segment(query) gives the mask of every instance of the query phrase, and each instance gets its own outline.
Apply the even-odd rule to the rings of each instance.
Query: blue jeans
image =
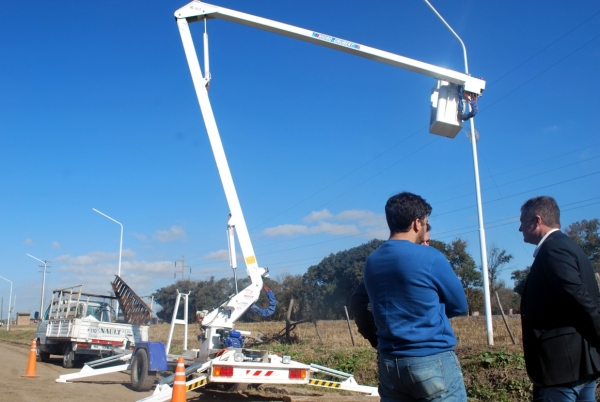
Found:
[[[467,398],[460,364],[454,350],[429,356],[401,358],[390,355],[379,355],[379,386],[378,390],[382,402],[401,401],[431,401],[466,402]]]
[[[569,387],[539,387],[534,385],[533,390],[533,402],[595,402],[596,380],[594,380],[580,385]]]

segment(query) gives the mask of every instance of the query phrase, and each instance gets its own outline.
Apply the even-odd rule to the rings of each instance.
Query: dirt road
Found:
[[[128,375],[124,373],[115,373],[93,378],[82,379],[72,383],[56,383],[55,381],[60,375],[79,371],[81,369],[64,369],[61,365],[62,360],[60,357],[52,358],[49,363],[36,363],[36,372],[39,378],[21,378],[26,372],[30,351],[28,347],[0,342],[0,376],[3,380],[2,400],[11,401],[37,402],[46,401],[109,401],[114,402],[119,401],[136,401],[152,394],[152,392],[136,392],[130,388]]]

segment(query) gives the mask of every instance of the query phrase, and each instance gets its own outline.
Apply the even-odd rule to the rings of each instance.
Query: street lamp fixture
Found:
[[[118,272],[118,276],[121,277],[121,265],[122,251],[123,231],[123,226],[121,223],[109,216],[94,208],[92,208],[93,210],[94,211],[107,218],[120,225],[121,229],[120,236],[120,246],[119,253]]]

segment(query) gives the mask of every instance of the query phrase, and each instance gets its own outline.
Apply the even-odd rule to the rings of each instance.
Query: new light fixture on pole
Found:
[[[8,319],[7,327],[7,331],[11,330],[10,329],[10,322],[11,308],[12,290],[12,285],[13,285],[12,281],[9,280],[1,276],[0,277],[0,278],[5,280],[9,282],[10,284],[9,302],[8,309],[8,316],[7,321]]]
[[[488,345],[494,345],[490,298],[486,243],[483,215],[480,183],[477,152],[477,142],[474,121],[472,116],[470,119],[471,139],[475,180],[478,214],[480,250],[482,269],[484,297],[484,303],[486,319],[486,324],[488,341]],[[460,43],[463,49],[463,53],[465,66],[465,73],[469,74],[466,48],[462,40],[431,4],[428,0],[424,0],[425,2],[456,38]]]
[[[119,259],[118,266],[118,276],[121,277],[121,262],[122,250],[123,230],[123,226],[121,223],[109,216],[94,208],[92,208],[93,210],[94,211],[98,213],[111,220],[120,225],[121,228],[120,239]]]
[[[45,282],[46,274],[47,262],[50,262],[46,260],[42,260],[33,256],[29,254],[26,255],[34,259],[43,263],[44,265],[43,277],[42,288],[39,314],[40,318],[42,317],[44,312],[43,307],[44,296],[45,290]]]

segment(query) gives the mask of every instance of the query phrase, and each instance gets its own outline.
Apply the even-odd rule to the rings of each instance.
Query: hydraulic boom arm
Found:
[[[241,12],[197,1],[193,1],[175,12],[175,16],[178,21],[184,19],[189,22],[200,21],[204,19],[218,18],[264,30],[298,39],[388,64],[397,67],[463,86],[465,91],[481,95],[485,88],[485,81],[466,74],[444,68],[412,59],[336,37]]]
[[[235,321],[249,308],[251,304],[257,301],[262,287],[262,275],[266,273],[266,269],[258,267],[249,234],[221,140],[208,95],[207,85],[208,81],[203,78],[191,35],[186,19],[178,19],[177,21],[186,56],[202,114],[230,211],[229,225],[235,228],[246,266],[248,275],[251,279],[251,284],[224,304],[204,318],[205,325],[215,327],[225,327],[232,328]],[[233,243],[229,247],[236,247]]]
[[[429,64],[332,36],[260,17],[196,1],[193,1],[175,12],[175,15],[196,93],[230,211],[229,227],[234,227],[252,284],[243,290],[204,318],[203,325],[209,328],[225,327],[232,328],[234,323],[258,298],[262,285],[262,277],[266,274],[267,270],[258,266],[250,238],[225,154],[208,95],[207,88],[210,82],[210,74],[208,69],[207,37],[205,33],[205,76],[203,77],[189,27],[189,23],[218,18],[287,36],[391,65],[435,78],[439,81],[462,87],[464,91],[480,96],[485,88],[485,81],[466,74]],[[450,111],[451,120],[456,120],[456,109]],[[235,246],[230,239],[230,248]]]

